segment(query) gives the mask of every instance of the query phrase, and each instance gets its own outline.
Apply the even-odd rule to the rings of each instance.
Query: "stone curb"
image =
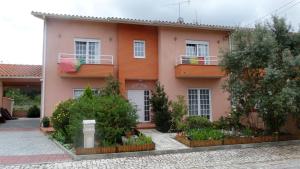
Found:
[[[76,159],[76,155],[70,150],[66,148],[60,143],[54,139],[49,138],[47,138],[53,142],[62,150],[67,154],[74,160]]]
[[[300,140],[291,140],[289,141],[270,142],[260,143],[246,144],[226,145],[217,146],[203,147],[190,148],[174,150],[161,150],[133,152],[120,153],[102,154],[81,155],[76,155],[72,153],[73,160],[85,160],[104,159],[116,158],[133,157],[140,157],[158,155],[184,153],[198,152],[207,151],[223,150],[238,149],[252,148],[261,147],[280,146],[291,145],[295,145],[300,144]]]

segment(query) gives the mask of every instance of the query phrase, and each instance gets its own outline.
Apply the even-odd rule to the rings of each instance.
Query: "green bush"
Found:
[[[103,96],[114,95],[119,95],[120,93],[120,85],[119,81],[112,76],[110,76],[106,79],[106,83],[105,88],[104,87],[101,91],[101,95]]]
[[[156,129],[162,132],[168,132],[170,129],[171,123],[170,125],[171,119],[171,117],[169,107],[170,103],[166,94],[164,90],[164,87],[159,84],[161,83],[157,83],[153,92],[152,90],[152,96],[150,100],[153,112],[154,112],[154,120],[156,127]]]
[[[131,137],[125,142],[123,143],[126,145],[140,145],[151,144],[152,142],[152,138],[148,136],[146,136],[143,134],[139,134],[137,138],[133,137]]]
[[[64,133],[60,130],[56,130],[51,136],[51,137],[59,142],[64,144],[65,142],[66,144],[66,138]]]
[[[230,129],[230,123],[228,118],[224,118],[223,116],[218,120],[213,122],[212,124],[214,129],[226,129],[226,130]]]
[[[50,125],[50,121],[49,117],[43,117],[42,122],[43,127],[49,127]]]
[[[52,115],[51,120],[53,127],[55,130],[61,132],[59,133],[64,135],[66,143],[70,143],[71,141],[71,137],[69,131],[69,130],[70,110],[75,101],[72,99],[70,99],[60,103],[56,108]]]
[[[246,136],[248,137],[253,136],[254,133],[253,132],[250,128],[245,128],[241,130],[241,135]]]
[[[99,111],[100,103],[97,98],[99,97],[93,96],[93,95],[90,88],[86,88],[83,95],[77,99],[76,99],[72,105],[69,110],[70,111],[69,128],[69,132],[71,141],[73,142],[75,146],[82,146],[83,144],[83,131],[82,133],[83,126],[82,124],[83,120],[90,120],[95,119],[96,110],[97,111]]]
[[[187,129],[199,129],[208,128],[212,127],[212,123],[205,117],[197,116],[189,116],[186,120]]]
[[[27,117],[31,118],[35,118],[40,117],[40,110],[38,106],[34,105],[35,106],[30,107],[27,114]]]
[[[187,130],[187,135],[189,139],[194,140],[220,140],[224,138],[224,134],[219,130],[212,129],[208,128],[204,129],[192,129],[188,131]]]
[[[111,143],[117,143],[118,140],[121,140],[121,136],[127,131],[132,130],[132,128],[136,127],[137,121],[137,117],[135,108],[126,100],[121,96],[117,95],[111,95],[109,96],[103,96],[98,98],[97,101],[100,104],[94,109],[98,110],[96,112],[96,135],[99,141],[100,140],[105,140]]]
[[[183,117],[188,114],[188,109],[185,101],[183,96],[178,96],[177,99],[177,101],[172,102],[171,107],[172,108],[171,115],[171,130],[174,131],[180,131],[184,130],[185,126],[185,124],[183,122]]]

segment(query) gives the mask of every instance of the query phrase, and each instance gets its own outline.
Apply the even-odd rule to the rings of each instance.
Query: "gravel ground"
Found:
[[[300,145],[290,145],[286,146],[280,146],[264,147],[240,149],[211,151],[188,153],[160,155],[156,156],[138,157],[119,158],[111,159],[87,160],[57,163],[21,165],[0,166],[0,168],[11,169],[44,169],[48,168],[50,169],[54,168],[63,169],[84,168],[88,169],[99,168],[124,168],[128,169],[143,168],[151,168],[155,169],[160,168],[164,169],[171,168],[185,169],[194,168],[270,168],[300,168]]]

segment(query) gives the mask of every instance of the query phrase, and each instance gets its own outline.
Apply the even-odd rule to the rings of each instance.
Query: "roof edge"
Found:
[[[151,20],[133,19],[127,18],[109,17],[105,17],[85,16],[77,15],[61,14],[49,13],[32,11],[31,14],[36,17],[44,20],[47,18],[61,19],[70,20],[75,20],[90,21],[94,22],[113,23],[133,24],[140,25],[159,26],[166,27],[170,27],[191,28],[197,29],[216,30],[227,31],[230,32],[235,30],[239,27],[230,26],[216,25],[205,24],[185,23],[181,23],[170,21]]]

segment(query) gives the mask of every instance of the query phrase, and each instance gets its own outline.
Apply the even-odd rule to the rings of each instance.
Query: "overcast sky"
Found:
[[[0,62],[4,63],[31,64],[42,64],[42,46],[43,24],[42,20],[34,17],[29,13],[32,11],[49,12],[53,13],[72,14],[111,17],[121,17],[141,19],[156,19],[174,21],[178,18],[178,5],[172,3],[182,2],[182,0],[2,0],[0,7]],[[191,0],[191,3],[183,3],[181,9],[181,15],[186,22],[195,22],[197,17],[198,23],[238,26],[239,25],[252,25],[257,21],[263,21],[271,16],[267,14],[276,14],[285,18],[291,24],[296,32],[298,30],[300,21],[300,0]]]

